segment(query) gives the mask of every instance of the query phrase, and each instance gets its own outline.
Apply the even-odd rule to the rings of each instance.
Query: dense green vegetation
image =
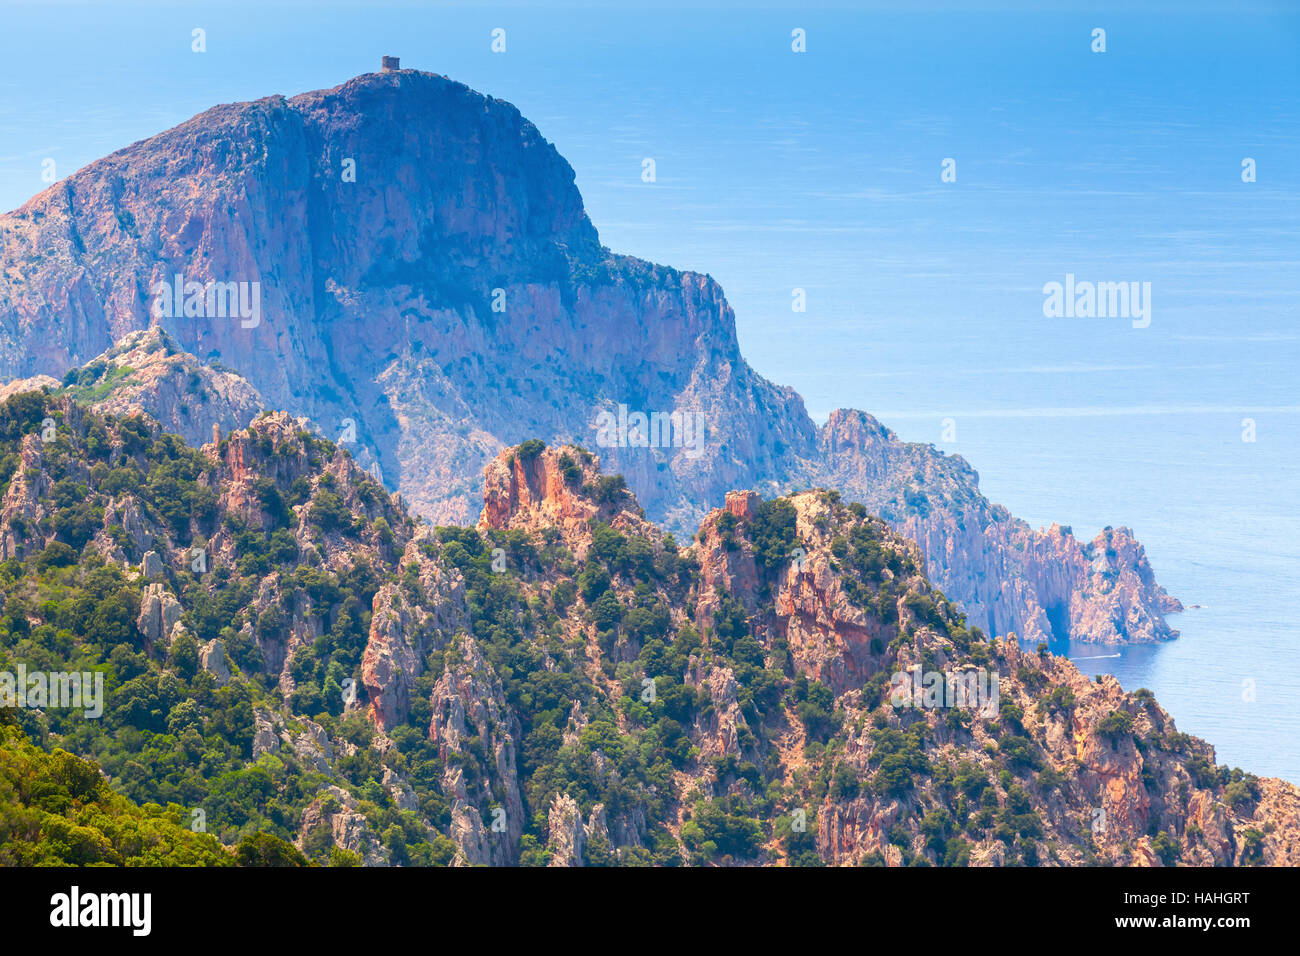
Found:
[[[86,865],[100,863],[137,866],[195,865],[221,866],[234,864],[234,859],[211,835],[191,832],[189,814],[176,804],[135,806],[108,786],[95,765],[58,748],[49,753],[31,744],[5,711],[0,710],[0,865]]]

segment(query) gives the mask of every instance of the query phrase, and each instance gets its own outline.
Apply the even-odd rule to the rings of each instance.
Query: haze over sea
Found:
[[[1300,345],[1300,15],[1293,4],[1181,4],[1114,11],[1091,3],[1044,15],[1015,2],[988,13],[971,4],[737,5],[734,10],[580,4],[544,12],[533,6],[287,3],[85,5],[9,3],[0,44],[0,208],[13,209],[42,188],[42,159],[54,158],[59,176],[218,103],[333,86],[393,55],[514,103],[570,161],[602,241],[617,251],[714,275],[728,292],[747,359],[768,378],[797,388],[818,420],[841,405],[869,410],[904,437],[964,455],[981,474],[983,492],[1036,526],[1059,520],[1087,539],[1108,523],[1133,527],[1164,586],[1192,609],[1174,619],[1182,638],[1159,647],[1062,646],[1087,673],[1113,672],[1129,690],[1148,686],[1182,729],[1212,741],[1222,762],[1300,782],[1300,399],[1295,382]],[[1082,280],[1152,283],[1151,326],[1136,330],[1127,319],[1043,318],[1043,285],[1070,273]],[[207,30],[207,53],[190,52],[193,28]],[[490,52],[490,31],[506,29],[506,53]],[[807,53],[790,51],[793,28],[806,30]],[[956,183],[939,182],[943,159],[956,160]],[[807,312],[791,312],[792,289],[806,290]],[[656,160],[656,183],[641,181],[644,158]],[[1258,181],[1242,182],[1243,159],[1254,159]],[[1091,51],[1096,27],[1106,29],[1106,52]],[[952,418],[956,441],[941,441],[943,418]],[[1243,441],[1243,419],[1253,419],[1256,441]]]

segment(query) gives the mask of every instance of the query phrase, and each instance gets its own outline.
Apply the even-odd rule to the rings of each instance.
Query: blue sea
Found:
[[[8,3],[0,39],[0,207],[12,209],[42,188],[43,160],[54,159],[59,176],[218,103],[333,86],[393,55],[514,103],[570,161],[601,239],[614,250],[715,276],[733,304],[742,349],[761,374],[801,391],[815,419],[843,406],[870,410],[907,440],[931,442],[972,462],[987,495],[1037,526],[1057,520],[1087,538],[1109,523],[1134,528],[1161,582],[1191,609],[1174,619],[1182,637],[1161,647],[1062,647],[1087,673],[1113,672],[1127,688],[1149,687],[1183,730],[1211,740],[1222,762],[1300,782],[1300,388],[1300,14],[1294,4],[1258,2],[1105,5],[1082,2],[1050,14],[1025,1],[987,10],[979,3],[630,4],[235,2],[95,4]],[[1072,274],[1082,281],[1151,283],[1151,324],[1140,329],[1124,318],[1045,318],[1043,286]],[[207,53],[191,52],[193,29],[206,30]],[[491,52],[491,30],[505,29],[506,52]],[[804,30],[806,53],[791,50],[793,30]],[[656,181],[641,179],[644,159],[655,159]],[[791,310],[796,288],[806,296],[806,312]]]

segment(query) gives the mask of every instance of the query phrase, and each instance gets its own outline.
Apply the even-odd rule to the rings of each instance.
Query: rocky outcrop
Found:
[[[730,495],[726,506],[705,519],[696,549],[703,595],[719,589],[756,610],[750,624],[766,644],[789,653],[795,672],[826,685],[833,696],[843,734],[833,775],[849,772],[847,786],[833,785],[817,804],[799,807],[820,857],[828,863],[903,865],[921,855],[933,862],[1004,865],[1010,862],[1088,864],[1106,860],[1132,865],[1215,865],[1288,859],[1295,851],[1297,818],[1289,808],[1300,790],[1289,784],[1243,777],[1226,787],[1210,745],[1177,732],[1172,719],[1145,693],[1127,694],[1111,676],[1090,682],[1066,658],[1024,652],[1017,640],[979,641],[952,603],[926,580],[922,552],[872,516],[849,519],[841,500],[823,491],[790,496],[795,528],[788,562],[771,573],[754,566],[752,539],[757,506],[749,495]],[[904,732],[924,741],[928,765],[965,780],[966,834],[954,834],[948,857],[906,820],[931,800],[930,785],[902,784],[881,758],[882,743],[898,748]],[[910,676],[897,706],[877,706],[874,700],[890,701],[893,677],[915,670],[973,677],[989,669],[998,677],[991,701],[977,701],[956,721],[951,707],[930,708],[911,696]],[[1121,608],[1124,589],[1151,587],[1149,578],[1118,586],[1106,566],[1137,558],[1127,532],[1109,529],[1089,546],[1092,561],[1077,573],[1099,577],[1092,590]],[[725,671],[714,671],[712,679],[693,681],[710,693],[710,719],[695,729],[701,755],[715,762],[734,750],[714,730],[730,711]],[[782,734],[775,740],[783,768],[796,779],[806,771],[799,736]],[[1006,784],[1008,766],[1038,783]],[[950,818],[946,808],[929,819],[939,828]],[[1011,821],[996,832],[981,819]],[[1280,814],[1265,826],[1254,822],[1271,813]],[[1282,836],[1269,844],[1265,832]]]
[[[396,726],[405,721],[409,711],[411,687],[423,668],[423,642],[417,639],[414,648],[407,635],[414,637],[424,629],[417,619],[418,609],[408,608],[399,587],[385,584],[375,596],[369,636],[362,665],[362,681],[370,698],[371,718],[380,730]]]
[[[1236,863],[1263,863],[1273,866],[1300,866],[1300,788],[1281,780],[1265,778],[1259,781],[1261,796],[1248,816],[1240,816],[1233,823],[1244,832],[1231,859]],[[1223,847],[1226,840],[1221,837],[1218,846]]]
[[[696,535],[701,576],[703,582],[697,614],[702,623],[708,625],[717,606],[719,592],[730,594],[739,599],[751,611],[757,607],[759,580],[759,572],[751,549],[723,529],[724,515],[742,522],[753,517],[752,505],[758,500],[756,492],[732,492],[725,498],[727,507],[706,517]]]
[[[706,694],[712,706],[707,716],[701,716],[697,722],[696,733],[699,743],[701,760],[709,760],[715,757],[738,757],[741,753],[741,729],[749,729],[737,697],[738,687],[733,670],[726,667],[709,667],[706,676],[699,673],[687,675],[686,684],[698,688]]]
[[[504,698],[501,682],[470,637],[455,645],[455,653],[432,691],[430,702],[432,716],[428,733],[446,767],[443,784],[451,803],[451,838],[459,848],[457,862],[467,865],[503,864],[516,862],[518,842],[525,824],[516,765],[520,727]],[[462,763],[467,757],[476,760],[476,783],[467,780]],[[468,753],[465,745],[473,737],[478,744],[478,754]],[[501,793],[505,799],[495,800],[494,791]]]
[[[296,733],[287,734],[289,744],[296,757],[305,764],[326,775],[332,774],[333,749],[330,739],[322,727],[314,722],[303,718],[299,718],[302,729]]]
[[[547,820],[547,850],[549,867],[582,867],[587,865],[587,851],[589,845],[599,848],[598,853],[610,853],[612,848],[608,817],[604,803],[594,803],[585,823],[578,802],[566,793],[556,794],[551,804]]]
[[[231,672],[224,645],[220,638],[214,638],[208,642],[202,645],[199,650],[200,664],[202,668],[213,676],[218,686],[223,686],[231,680]]]
[[[158,326],[127,333],[103,354],[65,376],[66,393],[80,401],[89,401],[108,413],[121,414],[145,413],[156,419],[166,431],[182,435],[190,445],[198,446],[210,441],[215,426],[222,434],[245,427],[266,407],[259,393],[241,374],[206,364],[182,349],[173,337]]]
[[[331,786],[304,811],[298,842],[300,848],[309,846],[315,833],[321,830],[327,844],[353,853],[365,866],[385,866],[389,864],[389,854],[369,826],[366,817],[358,810],[356,800],[346,791],[336,786]]]
[[[808,493],[791,498],[797,512],[797,536],[809,553],[785,567],[775,599],[777,629],[787,639],[797,667],[840,693],[864,682],[881,669],[885,648],[897,634],[897,628],[886,623],[892,618],[906,617],[907,612],[895,606],[889,617],[869,613],[845,593],[842,575],[832,568],[831,538],[827,530],[831,510],[824,496]],[[892,573],[886,568],[881,577],[892,581]],[[882,535],[886,532],[881,525],[876,532]],[[925,587],[919,579],[912,586]],[[913,558],[913,569],[919,563]]]
[[[416,538],[408,544],[401,567],[407,579],[413,572],[417,587],[415,597],[419,603],[411,604],[407,585],[384,584],[375,595],[368,639],[362,663],[362,682],[367,692],[372,720],[381,731],[406,722],[409,713],[411,691],[424,666],[424,659],[430,650],[441,649],[456,631],[467,627],[469,622],[465,599],[463,578],[457,572],[426,556],[422,548],[430,546],[427,538]]]
[[[548,867],[583,866],[586,837],[586,830],[577,801],[567,794],[557,794],[548,812],[548,849],[550,856]]]
[[[584,554],[589,540],[589,522],[595,518],[619,530],[634,530],[643,534],[653,529],[634,497],[617,476],[603,476],[599,458],[578,447],[570,446],[555,449],[525,445],[518,449],[506,449],[484,468],[483,508],[477,525],[481,529],[527,531],[537,532],[546,527],[558,531],[562,539],[580,555]]]
[[[141,575],[147,579],[153,579],[163,575],[164,567],[161,558],[156,551],[148,550],[144,554],[141,560],[140,569]]]
[[[3,402],[12,396],[27,392],[57,389],[60,384],[58,380],[48,375],[41,374],[27,378],[21,378],[6,382],[0,382],[0,402]]]
[[[280,750],[283,720],[279,715],[263,708],[254,708],[255,729],[252,747],[254,759],[264,754],[275,754]]]
[[[382,780],[383,785],[395,807],[400,810],[414,813],[419,811],[419,805],[417,797],[408,780],[401,777],[389,768],[385,767]]]
[[[136,623],[139,631],[143,635],[146,649],[151,649],[157,646],[169,647],[181,617],[182,609],[178,600],[160,581],[147,585],[141,599],[139,615]]]
[[[16,558],[21,559],[43,547],[44,543],[37,526],[46,513],[41,500],[52,484],[42,468],[41,439],[39,433],[23,436],[18,464],[0,502],[0,559]]]

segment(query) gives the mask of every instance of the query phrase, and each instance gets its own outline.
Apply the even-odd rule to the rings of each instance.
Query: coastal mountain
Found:
[[[1059,526],[1037,532],[982,496],[970,465],[927,446],[904,443],[865,412],[840,410],[819,428],[796,393],[759,377],[739,353],[733,313],[713,279],[618,255],[601,246],[567,163],[511,105],[434,74],[400,70],[360,76],[334,89],[216,107],[179,126],[93,163],[0,218],[0,379],[57,380],[83,399],[143,410],[193,442],[205,441],[212,425],[243,426],[264,407],[307,418],[319,434],[348,446],[362,466],[433,522],[468,524],[476,517],[479,473],[505,448],[534,437],[593,448],[633,489],[652,520],[684,537],[734,488],[754,488],[766,496],[805,487],[829,487],[865,505],[922,546],[932,578],[988,633],[1115,643],[1157,641],[1176,636],[1164,617],[1181,606],[1156,584],[1142,547],[1121,527],[1083,543]],[[677,414],[687,432],[649,435],[655,415]],[[206,295],[214,282],[229,294]]]
[[[341,448],[281,411],[194,448],[143,415],[111,415],[39,389],[0,402],[0,672],[101,674],[101,717],[46,702],[0,700],[0,841],[6,861],[387,865],[1295,865],[1300,862],[1300,788],[1217,765],[1210,745],[1180,732],[1148,692],[1125,693],[1110,676],[1089,681],[1066,659],[988,636],[928,579],[919,547],[837,491],[814,490],[768,499],[749,489],[727,493],[687,547],[651,522],[624,480],[583,448],[531,441],[503,450],[485,466],[476,525],[435,527],[413,516]]]

